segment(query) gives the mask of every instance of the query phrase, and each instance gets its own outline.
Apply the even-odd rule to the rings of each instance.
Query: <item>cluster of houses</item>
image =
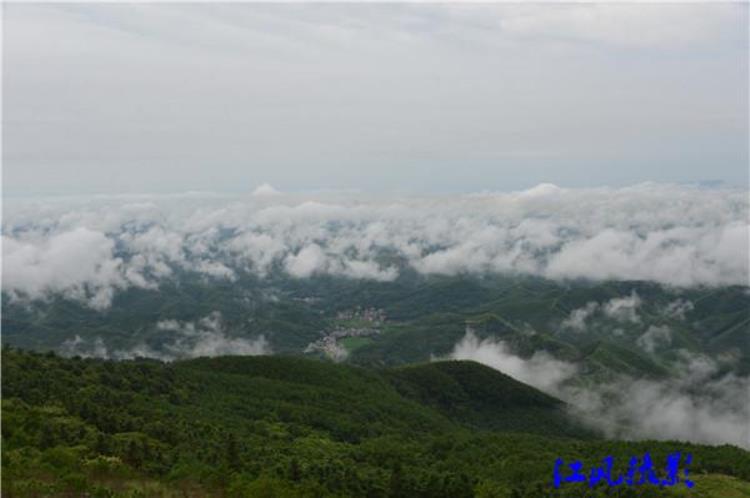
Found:
[[[363,337],[376,335],[380,333],[380,330],[376,328],[337,328],[316,341],[309,344],[304,351],[305,353],[320,352],[335,360],[340,360],[346,357],[347,353],[345,348],[337,342],[346,337]]]
[[[340,312],[336,314],[336,319],[341,321],[356,320],[367,322],[374,326],[368,327],[354,327],[338,326],[330,331],[326,331],[324,336],[308,345],[304,352],[309,353],[320,352],[337,361],[344,359],[347,355],[347,350],[339,342],[339,340],[350,337],[363,337],[372,336],[380,334],[380,329],[376,327],[386,321],[386,315],[384,310],[370,307],[366,308],[357,307],[353,310]]]
[[[336,316],[336,320],[361,320],[373,323],[381,323],[385,322],[387,318],[385,310],[371,307],[363,308],[358,306],[352,310],[342,311],[338,312]]]

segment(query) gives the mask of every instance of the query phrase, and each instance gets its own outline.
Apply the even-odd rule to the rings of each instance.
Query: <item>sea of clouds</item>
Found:
[[[386,281],[394,280],[406,266],[424,274],[445,274],[498,272],[537,275],[552,279],[647,280],[674,286],[748,285],[748,194],[746,190],[714,189],[678,185],[644,184],[626,188],[567,189],[544,183],[527,191],[425,197],[371,196],[352,193],[284,194],[265,184],[246,196],[193,193],[166,195],[132,195],[42,199],[5,199],[2,236],[3,290],[12,300],[42,299],[56,292],[87,303],[93,308],[107,310],[116,291],[130,287],[155,288],[181,270],[197,272],[207,278],[232,280],[245,271],[262,277],[277,269],[297,279],[322,274]]]

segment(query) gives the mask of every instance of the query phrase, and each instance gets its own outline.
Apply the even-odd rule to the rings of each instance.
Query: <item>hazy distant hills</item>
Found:
[[[721,359],[721,369],[750,374],[750,295],[745,287],[679,289],[646,282],[562,283],[531,277],[474,276],[424,277],[409,272],[390,283],[325,276],[296,279],[279,274],[262,280],[248,275],[235,282],[211,281],[186,273],[152,290],[132,288],[115,294],[110,310],[97,311],[79,302],[57,297],[29,304],[3,299],[3,341],[19,347],[95,356],[150,356],[166,358],[189,357],[201,352],[192,350],[189,336],[175,346],[177,332],[164,324],[170,320],[188,326],[212,315],[220,316],[222,340],[254,341],[263,336],[267,353],[300,353],[331,330],[342,326],[336,314],[362,308],[382,309],[387,319],[376,327],[380,333],[359,341],[342,341],[350,362],[393,366],[448,355],[470,326],[480,338],[494,337],[505,342],[516,354],[527,357],[540,349],[567,361],[579,362],[586,372],[665,375],[682,354],[695,353]]]

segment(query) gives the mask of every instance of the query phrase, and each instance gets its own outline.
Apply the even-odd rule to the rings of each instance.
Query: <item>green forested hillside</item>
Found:
[[[428,364],[398,368],[386,372],[399,392],[406,397],[428,406],[457,422],[477,428],[524,432],[563,436],[592,437],[590,433],[565,414],[562,402],[515,380],[508,376],[478,363],[466,361],[443,361]]]
[[[691,478],[696,482],[690,496],[742,496],[750,490],[750,453],[731,446],[713,447],[672,442],[607,442],[585,431],[563,413],[561,402],[490,369],[471,362],[448,362],[381,370],[366,369],[292,357],[235,357],[205,358],[168,364],[147,360],[117,362],[33,353],[4,348],[2,356],[3,414],[2,488],[4,497],[65,496],[283,496],[443,497],[580,496],[606,494],[602,486],[591,492],[582,484],[566,484],[557,491],[551,486],[554,459],[581,460],[589,467],[608,455],[615,456],[616,470],[624,472],[628,459],[649,450],[660,468],[667,454],[676,450],[692,453]],[[688,492],[686,487],[665,488],[618,488],[616,496],[681,496]]]
[[[338,313],[361,307],[374,307],[388,315],[374,336],[345,338],[339,342],[349,353],[347,361],[362,365],[394,367],[448,355],[465,333],[467,323],[474,323],[477,335],[504,341],[514,353],[526,357],[543,350],[558,358],[580,364],[587,375],[602,377],[621,375],[667,377],[683,352],[712,357],[740,376],[750,374],[750,297],[744,287],[700,288],[670,288],[647,282],[558,282],[526,276],[496,275],[421,276],[407,272],[391,283],[321,276],[298,280],[275,272],[264,279],[242,273],[234,283],[208,282],[186,271],[162,282],[159,289],[129,289],[117,293],[109,310],[95,310],[82,303],[55,295],[32,302],[19,302],[4,294],[2,301],[3,341],[17,347],[70,354],[69,345],[80,339],[76,353],[103,357],[116,351],[131,357],[146,349],[180,358],[193,353],[169,351],[175,333],[158,327],[161,320],[173,320],[191,324],[215,313],[222,317],[223,331],[228,338],[253,339],[264,335],[273,354],[302,354],[310,344],[346,322],[336,319]],[[632,297],[639,297],[631,317],[604,314],[609,301]],[[668,339],[648,349],[639,341],[652,326],[666,332]],[[571,315],[592,305],[597,307],[577,329],[565,326]],[[674,305],[685,305],[678,314]]]

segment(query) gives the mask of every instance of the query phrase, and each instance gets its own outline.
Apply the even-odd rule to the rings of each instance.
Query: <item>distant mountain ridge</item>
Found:
[[[449,353],[464,333],[467,323],[476,323],[479,336],[503,339],[524,357],[542,349],[568,361],[587,361],[586,369],[593,372],[615,368],[617,372],[665,376],[677,350],[734,360],[725,366],[742,375],[750,374],[750,344],[745,339],[750,332],[750,295],[744,287],[696,288],[672,288],[646,282],[556,282],[535,277],[509,276],[421,276],[409,272],[390,283],[325,276],[297,279],[275,274],[263,279],[247,275],[234,282],[209,281],[187,273],[163,283],[158,290],[130,289],[116,294],[111,309],[100,312],[59,296],[29,304],[16,303],[5,294],[2,304],[3,341],[13,345],[44,351],[50,349],[69,354],[95,354],[93,344],[97,339],[110,351],[130,351],[139,346],[141,356],[145,351],[170,352],[165,349],[175,334],[158,326],[162,320],[196,322],[216,312],[222,316],[225,336],[250,340],[265,336],[269,352],[298,355],[338,324],[337,315],[360,306],[381,309],[389,319],[378,328],[381,333],[366,340],[348,342],[349,361],[362,364],[395,365],[418,362]],[[625,351],[617,363],[600,362],[590,353],[596,349]],[[80,336],[78,350],[65,347]]]

